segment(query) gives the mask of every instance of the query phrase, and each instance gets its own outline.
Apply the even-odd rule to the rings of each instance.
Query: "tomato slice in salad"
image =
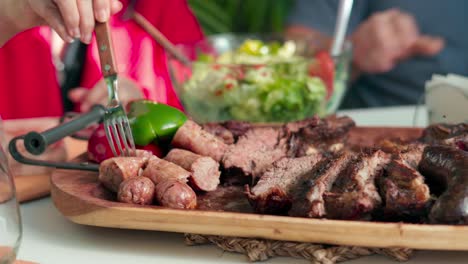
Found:
[[[315,63],[312,63],[309,67],[309,75],[319,77],[324,83],[327,89],[327,99],[329,99],[333,92],[334,83],[335,67],[334,62],[332,58],[328,52],[324,51],[316,52],[315,59]]]

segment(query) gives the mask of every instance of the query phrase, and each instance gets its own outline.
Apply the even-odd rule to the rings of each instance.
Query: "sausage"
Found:
[[[153,157],[153,153],[150,151],[138,149],[136,149],[135,154],[136,157],[141,157],[149,159],[152,157]]]
[[[433,206],[429,215],[430,222],[444,224],[468,224],[468,203],[466,202],[468,198],[468,153],[454,148],[443,146],[431,146],[425,148],[422,161],[419,165],[420,172],[433,184],[437,184],[441,186],[442,193]]]
[[[142,176],[151,179],[156,185],[166,179],[175,179],[181,182],[186,183],[190,176],[190,172],[189,172],[178,165],[160,158],[154,156],[149,159],[146,168],[142,171]]]
[[[215,136],[202,129],[199,125],[194,122],[188,119],[177,131],[171,143],[173,147],[189,150],[197,154],[210,157],[219,162],[222,158],[227,149],[228,145]]]
[[[99,170],[99,174],[98,178],[101,183],[109,190],[114,192],[118,192],[120,184],[125,180],[131,178],[136,177],[140,174],[141,170],[148,163],[148,158],[142,157],[115,157],[103,161],[100,165]]]
[[[175,179],[166,179],[156,185],[155,189],[157,202],[162,206],[177,209],[192,209],[196,208],[197,204],[197,197],[194,191],[185,183],[179,181]]]
[[[205,157],[186,150],[178,149],[172,149],[167,155],[164,159],[180,166],[191,173],[189,180],[190,185],[196,190],[207,191],[214,191],[217,187],[219,185],[220,179],[219,163],[209,157]]]
[[[154,183],[150,179],[143,177],[137,177],[133,178],[127,179],[121,183],[119,189],[117,197],[118,201],[133,204],[148,205],[152,204],[154,195],[155,187]]]

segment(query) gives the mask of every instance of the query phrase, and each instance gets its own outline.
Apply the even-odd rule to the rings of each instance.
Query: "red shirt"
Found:
[[[63,112],[60,91],[50,48],[51,33],[48,28],[40,27],[21,33],[12,39],[0,49],[0,115],[5,119],[50,116],[60,116]],[[144,90],[148,98],[180,108],[180,104],[170,82],[164,50],[140,27],[132,21],[122,21],[118,13],[111,20],[113,42],[118,66],[119,74],[135,80]],[[174,43],[191,43],[200,40],[203,36],[201,29],[185,0],[173,0],[169,1],[157,0],[145,0],[137,2],[136,11],[143,15],[170,40]],[[87,50],[86,60],[82,80],[82,87],[92,88],[102,77],[100,70],[96,44],[94,40]],[[128,1],[122,0],[125,7]]]

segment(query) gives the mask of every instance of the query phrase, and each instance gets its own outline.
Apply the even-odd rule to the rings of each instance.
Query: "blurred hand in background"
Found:
[[[93,105],[98,104],[107,105],[108,96],[106,84],[103,78],[91,89],[80,87],[76,88],[70,91],[68,95],[71,101],[76,104],[80,104],[80,111],[85,112],[89,111]],[[139,87],[137,83],[123,76],[118,76],[118,94],[119,98],[123,105],[125,105],[132,100],[144,98],[144,95],[142,91]]]
[[[443,49],[444,45],[444,40],[439,37],[435,37],[421,34],[414,18],[412,15],[397,9],[391,9],[384,11],[375,13],[366,20],[360,24],[351,37],[354,49],[354,65],[359,71],[369,73],[377,73],[386,72],[394,68],[399,61],[418,55],[429,56],[435,55]]]

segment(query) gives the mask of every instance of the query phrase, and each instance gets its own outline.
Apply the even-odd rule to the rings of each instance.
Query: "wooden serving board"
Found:
[[[142,206],[113,202],[114,196],[104,189],[98,182],[96,173],[87,172],[58,170],[52,176],[52,198],[55,205],[62,214],[70,220],[79,224],[104,227],[164,231],[229,236],[264,238],[278,240],[372,247],[404,247],[418,249],[449,250],[468,250],[468,226],[433,225],[332,220],[290,217],[216,211],[188,210],[169,209],[156,206]],[[350,141],[363,146],[369,146],[377,140],[396,136],[405,139],[417,138],[420,134],[422,129],[406,128],[361,128],[354,128],[350,134]]]

